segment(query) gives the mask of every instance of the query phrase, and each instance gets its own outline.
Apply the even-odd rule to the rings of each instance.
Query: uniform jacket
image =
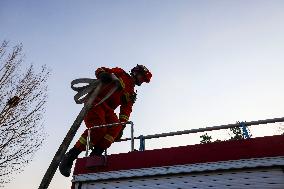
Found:
[[[112,73],[118,78],[120,82],[121,88],[119,89],[110,96],[105,102],[108,106],[114,110],[119,106],[120,106],[119,120],[123,122],[128,121],[130,115],[132,111],[132,107],[136,99],[136,94],[134,91],[135,84],[133,78],[127,73],[122,69],[117,67],[115,68],[110,68],[102,67],[97,69],[95,73],[97,78],[103,72]],[[102,90],[99,95],[99,98],[103,98],[113,86],[115,84],[104,84]]]

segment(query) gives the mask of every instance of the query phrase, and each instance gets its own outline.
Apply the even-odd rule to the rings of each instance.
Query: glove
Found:
[[[112,80],[112,75],[111,74],[106,72],[103,72],[99,74],[98,79],[99,79],[104,83],[110,83]]]

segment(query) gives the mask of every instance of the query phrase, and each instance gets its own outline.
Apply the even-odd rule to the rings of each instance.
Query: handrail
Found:
[[[284,122],[284,117],[280,117],[282,118],[278,118],[268,119],[255,121],[245,122],[247,121],[241,122],[236,122],[238,123],[224,125],[208,127],[203,128],[195,129],[180,131],[164,133],[157,134],[151,135],[147,135],[145,136],[141,135],[138,137],[134,137],[134,125],[132,121],[117,123],[108,124],[96,126],[93,127],[88,129],[87,145],[86,150],[86,156],[88,156],[88,152],[90,145],[90,134],[91,130],[95,128],[110,127],[121,125],[131,124],[131,137],[129,138],[120,139],[116,142],[128,141],[131,140],[131,151],[134,151],[134,140],[139,138],[140,142],[140,149],[141,151],[145,150],[145,139],[150,139],[164,137],[180,135],[186,134],[197,133],[201,132],[218,130],[227,129],[237,127],[245,127],[255,125],[266,124],[271,123]]]
[[[261,120],[256,121],[244,122],[238,122],[234,124],[230,124],[217,126],[207,127],[203,128],[195,129],[180,131],[164,133],[156,134],[152,135],[148,135],[144,136],[142,135],[138,137],[135,137],[131,140],[135,139],[139,139],[140,140],[140,144],[145,145],[145,139],[150,139],[164,137],[180,135],[187,134],[203,132],[208,131],[212,131],[216,130],[227,129],[242,126],[248,126],[264,124],[280,122],[284,122],[284,117],[280,117],[282,118],[277,118]],[[123,139],[118,140],[120,141],[128,141],[132,139],[130,138],[125,138]],[[144,146],[143,146],[139,148],[143,150],[146,147]]]
[[[130,137],[131,143],[131,151],[134,151],[134,123],[131,121],[126,121],[128,122],[123,122],[107,124],[100,125],[89,128],[88,129],[87,133],[88,133],[87,139],[86,152],[85,156],[87,157],[88,155],[89,150],[90,146],[90,139],[91,131],[92,129],[101,128],[107,127],[108,128],[121,125],[125,125],[130,124],[131,126],[131,139]]]

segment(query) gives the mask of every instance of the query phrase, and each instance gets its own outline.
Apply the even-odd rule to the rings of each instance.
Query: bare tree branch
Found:
[[[23,168],[32,160],[35,153],[41,146],[46,135],[45,134],[42,122],[43,114],[45,110],[45,105],[47,101],[47,80],[50,74],[47,67],[43,66],[41,70],[37,72],[31,64],[26,71],[22,72],[23,54],[22,56],[23,47],[21,43],[11,49],[5,40],[0,46],[0,187],[11,181],[13,174],[23,171]]]

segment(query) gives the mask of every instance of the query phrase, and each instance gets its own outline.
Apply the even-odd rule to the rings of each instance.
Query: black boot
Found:
[[[71,170],[73,163],[74,160],[77,159],[78,155],[82,152],[80,150],[74,147],[73,148],[69,150],[70,151],[66,153],[62,159],[60,165],[59,164],[59,169],[62,175],[66,176],[64,177],[69,177],[71,172]]]
[[[101,156],[105,149],[100,148],[96,146],[94,146],[91,153],[90,154],[91,158],[93,156]]]

